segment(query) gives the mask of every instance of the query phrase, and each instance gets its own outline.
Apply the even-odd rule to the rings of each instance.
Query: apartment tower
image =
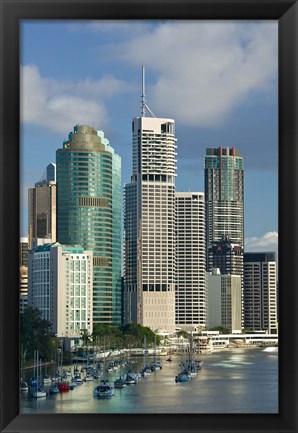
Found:
[[[57,239],[61,244],[72,245],[81,245],[85,250],[92,251],[93,257],[93,322],[98,323],[118,325],[121,323],[121,160],[109,144],[102,131],[98,131],[93,127],[85,125],[76,125],[61,149],[56,151],[57,173]]]
[[[227,236],[232,243],[239,245],[243,248],[244,244],[244,181],[243,158],[238,150],[234,148],[220,148],[206,148],[205,163],[205,190],[206,212],[206,243],[207,253],[213,241],[220,241],[223,237]]]

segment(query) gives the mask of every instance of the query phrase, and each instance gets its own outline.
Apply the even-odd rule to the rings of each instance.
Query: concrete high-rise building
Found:
[[[93,323],[100,323],[117,325],[121,323],[121,159],[109,144],[102,131],[98,131],[92,127],[84,125],[76,125],[61,149],[56,151],[57,177],[57,238],[60,243],[70,245],[80,245],[86,250],[92,251],[93,255]]]
[[[143,87],[142,102],[142,116],[134,119],[132,124],[133,134],[133,173],[130,184],[125,185],[124,194],[125,209],[124,210],[124,318],[125,322],[137,322],[154,330],[161,329],[171,332],[175,330],[176,247],[175,222],[175,198],[176,152],[175,121],[167,118],[145,117],[147,107]]]
[[[93,260],[91,251],[85,251],[81,246],[68,246],[56,243],[41,245],[29,251],[29,258],[28,262],[29,276],[28,280],[29,290],[28,304],[31,306],[40,310],[43,318],[51,322],[53,333],[59,336],[76,338],[80,337],[82,331],[87,330],[88,334],[92,334],[93,330],[92,308],[93,288]]]
[[[36,183],[34,188],[30,188],[28,191],[28,224],[29,244],[29,248],[32,248],[32,238],[50,238],[54,243],[56,240],[56,189],[55,164],[50,163],[47,167],[44,179]]]
[[[176,249],[177,269],[176,310],[176,326],[187,331],[199,330],[205,328],[206,324],[206,278],[205,231],[205,209],[204,194],[200,192],[176,192],[176,205],[177,239]]]
[[[238,150],[234,148],[207,148],[205,158],[205,191],[206,213],[206,243],[207,253],[213,241],[219,241],[227,235],[232,243],[239,245],[243,248],[244,244],[244,181],[243,158]],[[210,269],[208,264],[207,269]]]
[[[277,316],[277,290],[276,267],[276,262],[275,253],[271,252],[249,252],[244,254],[244,328],[251,331],[267,330],[270,333],[277,333],[278,329]]]
[[[21,237],[20,240],[20,247],[19,251],[20,257],[19,263],[20,261],[20,306],[19,304],[20,313],[23,313],[28,303],[28,237]]]
[[[222,326],[228,329],[232,332],[241,331],[242,327],[241,305],[242,303],[241,276],[237,275],[221,275],[219,268],[214,268],[211,272],[207,273],[207,325],[209,329],[220,326]]]
[[[223,274],[229,274],[238,275],[242,276],[243,272],[243,247],[237,244],[231,242],[228,236],[224,236],[221,240],[212,242],[208,250],[208,269],[209,273],[214,268],[219,268],[222,275]]]

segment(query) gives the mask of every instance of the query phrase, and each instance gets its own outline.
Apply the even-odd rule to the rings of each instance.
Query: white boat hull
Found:
[[[33,397],[35,398],[39,398],[46,397],[47,393],[46,395],[46,392],[42,391],[37,391],[33,393]]]

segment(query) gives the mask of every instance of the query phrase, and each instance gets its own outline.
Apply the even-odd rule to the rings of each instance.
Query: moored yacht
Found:
[[[94,390],[93,394],[95,397],[102,398],[109,398],[113,396],[114,394],[114,388],[110,386],[109,381],[107,380],[102,380],[99,386],[97,386]]]

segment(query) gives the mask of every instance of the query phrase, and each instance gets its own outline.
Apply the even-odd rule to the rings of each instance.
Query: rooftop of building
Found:
[[[67,252],[74,254],[83,254],[85,251],[83,247],[79,245],[63,245],[58,242],[53,242],[55,243],[45,243],[47,244],[37,246],[34,250],[34,252],[43,252],[50,251],[51,248],[55,248],[60,246],[62,247],[62,251]]]

